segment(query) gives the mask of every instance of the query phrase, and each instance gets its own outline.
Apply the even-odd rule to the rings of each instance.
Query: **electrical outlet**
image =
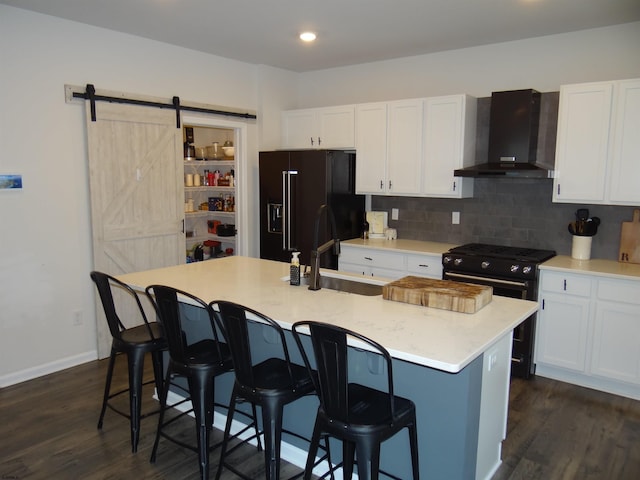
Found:
[[[73,324],[74,326],[78,326],[83,325],[83,317],[82,312],[81,310],[77,310],[73,312]]]
[[[452,224],[454,224],[455,225],[460,224],[460,212],[455,211],[453,212],[452,213]]]
[[[391,217],[392,220],[398,220],[399,218],[399,209],[397,208],[392,208]]]

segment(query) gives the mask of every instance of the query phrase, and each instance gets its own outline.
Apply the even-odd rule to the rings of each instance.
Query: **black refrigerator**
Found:
[[[363,195],[355,195],[355,153],[333,150],[260,151],[259,160],[260,212],[260,258],[288,262],[293,251],[299,251],[301,265],[309,265],[317,213],[320,206],[327,203],[330,207],[336,219],[337,237],[341,240],[359,237],[364,219],[365,199]],[[320,217],[318,245],[321,245],[331,238],[330,226],[326,212]],[[338,257],[330,250],[321,256],[321,267],[338,269]]]

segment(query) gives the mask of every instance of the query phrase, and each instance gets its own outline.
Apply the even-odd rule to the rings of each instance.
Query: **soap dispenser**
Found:
[[[290,268],[290,285],[294,285],[296,286],[300,285],[300,265],[299,256],[300,252],[292,252],[292,256]]]

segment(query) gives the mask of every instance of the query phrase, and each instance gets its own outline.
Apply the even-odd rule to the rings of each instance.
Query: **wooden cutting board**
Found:
[[[632,222],[622,222],[620,246],[619,254],[618,258],[619,262],[624,262],[640,264],[640,209],[634,209],[633,218]]]
[[[418,305],[466,313],[474,313],[492,301],[492,287],[445,280],[438,280],[412,276],[407,276],[383,286],[383,299]]]

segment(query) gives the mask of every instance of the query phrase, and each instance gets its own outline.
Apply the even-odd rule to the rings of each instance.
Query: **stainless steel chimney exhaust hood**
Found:
[[[488,158],[486,163],[481,164],[453,171],[455,176],[466,177],[506,177],[529,178],[553,178],[553,166],[543,164],[538,161],[538,142],[541,106],[541,93],[532,89],[492,93],[490,111]]]

